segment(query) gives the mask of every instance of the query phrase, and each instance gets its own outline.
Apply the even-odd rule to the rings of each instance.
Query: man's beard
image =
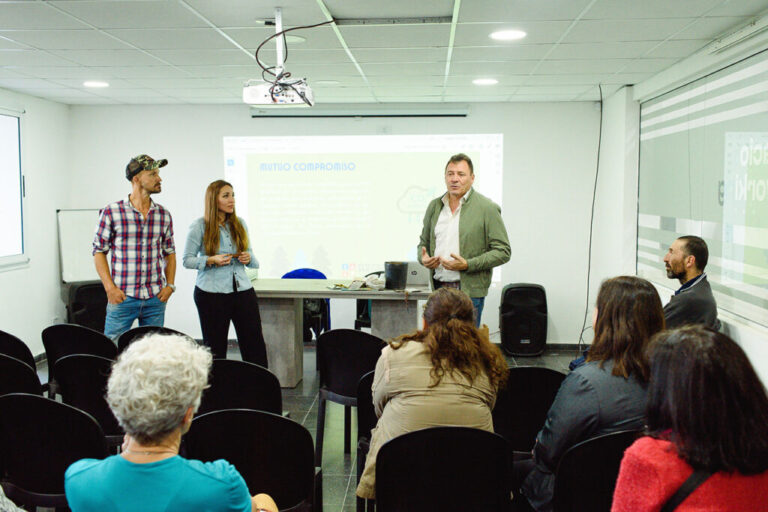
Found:
[[[682,279],[686,276],[685,272],[674,272],[674,271],[671,267],[667,267],[669,268],[666,268],[666,272],[669,279],[676,279],[680,280]]]

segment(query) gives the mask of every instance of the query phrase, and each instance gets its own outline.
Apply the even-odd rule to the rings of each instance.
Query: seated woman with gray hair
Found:
[[[69,506],[73,512],[107,511],[129,512],[176,511],[258,511],[277,512],[278,508],[268,495],[261,494],[251,497],[243,479],[234,466],[223,460],[208,463],[180,458],[179,449],[182,435],[189,430],[193,416],[199,406],[202,392],[207,385],[212,358],[208,349],[183,336],[152,334],[130,345],[114,364],[107,388],[107,400],[112,411],[126,434],[121,453],[102,460],[84,459],[71,465],[65,473],[65,489]]]

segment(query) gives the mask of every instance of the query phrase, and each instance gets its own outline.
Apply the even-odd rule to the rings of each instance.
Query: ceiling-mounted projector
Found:
[[[286,106],[305,107],[314,105],[314,98],[313,91],[306,82],[306,78],[285,83],[278,82],[274,83],[254,80],[250,80],[244,84],[243,93],[243,102],[250,105],[267,106]]]

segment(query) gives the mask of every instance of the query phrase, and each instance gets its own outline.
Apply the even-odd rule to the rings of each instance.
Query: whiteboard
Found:
[[[62,281],[66,283],[99,280],[94,264],[92,254],[92,244],[99,217],[99,209],[74,209],[72,210],[57,210],[60,263]]]

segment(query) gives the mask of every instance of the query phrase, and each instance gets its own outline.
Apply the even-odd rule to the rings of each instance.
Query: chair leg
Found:
[[[316,439],[315,443],[316,447],[315,460],[315,466],[322,467],[322,461],[323,439],[325,422],[326,406],[326,400],[321,397],[319,402],[318,409],[316,435]]]
[[[344,453],[348,455],[351,451],[351,406],[345,406],[344,421]]]

